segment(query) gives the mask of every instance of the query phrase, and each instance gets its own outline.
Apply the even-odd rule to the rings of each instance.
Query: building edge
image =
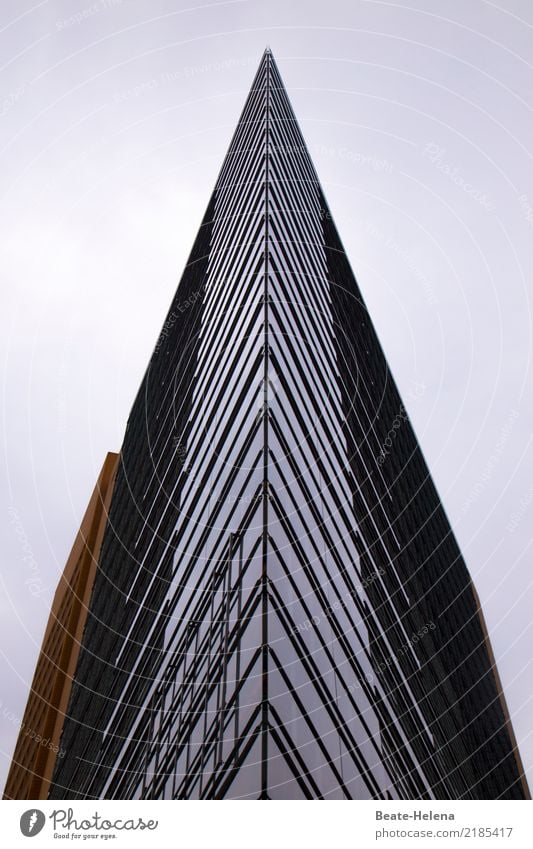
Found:
[[[29,695],[4,790],[3,799],[47,799],[54,768],[61,751],[59,745],[86,620],[119,460],[120,454],[109,452],[105,459],[56,590],[36,666]]]
[[[498,668],[489,635],[487,626],[480,599],[473,581],[471,577],[471,588],[477,609],[477,614],[482,631],[486,649],[491,666],[492,674],[494,679],[499,700],[505,720],[506,729],[509,736],[515,759],[525,800],[531,800],[531,795],[524,769],[509,710],[507,704]]]

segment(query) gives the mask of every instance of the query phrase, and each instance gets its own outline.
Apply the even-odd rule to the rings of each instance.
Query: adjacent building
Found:
[[[109,453],[106,458],[54,597],[38,660],[4,792],[4,799],[46,799],[56,761],[67,754],[60,746],[60,740],[84,627],[90,602],[102,539],[106,525],[118,459],[118,454]]]

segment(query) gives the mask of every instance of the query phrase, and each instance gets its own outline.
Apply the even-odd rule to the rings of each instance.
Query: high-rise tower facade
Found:
[[[528,792],[473,586],[396,388],[341,243],[271,52],[265,51],[182,278],[129,417],[61,746],[66,753],[56,766],[50,798],[336,798],[524,798]]]

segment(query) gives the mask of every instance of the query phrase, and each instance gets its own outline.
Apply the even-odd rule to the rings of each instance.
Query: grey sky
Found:
[[[533,517],[531,351],[531,298],[533,221],[532,132],[533,10],[527,0],[450,2],[349,0],[197,2],[190,0],[69,0],[41,2],[3,0],[0,15],[0,186],[3,463],[0,515],[2,534],[0,780],[2,787],[23,712],[52,595],[107,450],[119,450],[129,409],[160,330],[263,49],[272,47],[348,254],[447,511],[480,594],[523,759],[533,782],[531,609],[533,605],[531,550]]]

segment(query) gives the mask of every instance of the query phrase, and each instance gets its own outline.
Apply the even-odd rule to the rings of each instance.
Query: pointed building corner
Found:
[[[49,798],[192,799],[517,799],[525,796],[494,672],[467,570],[344,251],[280,75],[267,44],[233,136],[203,222],[130,415],[75,678],[61,743],[68,756],[57,761]]]

